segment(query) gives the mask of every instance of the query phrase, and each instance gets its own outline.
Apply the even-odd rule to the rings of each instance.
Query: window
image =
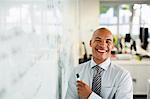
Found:
[[[106,4],[101,3],[100,6],[100,27],[107,27],[112,31],[114,35],[118,35],[125,36],[125,34],[130,33],[132,35],[139,35],[139,28],[142,27],[146,27],[150,29],[150,18],[147,17],[150,16],[150,13],[148,13],[150,10],[150,5],[144,4],[117,4],[119,5],[111,4]]]

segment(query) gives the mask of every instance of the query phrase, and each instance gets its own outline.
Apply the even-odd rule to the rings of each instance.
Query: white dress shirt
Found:
[[[101,91],[101,97],[96,94],[97,93],[92,92],[88,99],[133,99],[133,90],[132,79],[129,72],[121,67],[113,64],[111,62],[109,57],[107,60],[100,64],[99,65],[100,67],[104,69],[103,73],[102,74]],[[96,65],[97,65],[93,60],[93,59],[89,61],[82,64],[81,64],[74,69],[68,83],[68,87],[65,99],[82,99],[78,96],[77,92],[77,88],[76,86],[77,82],[76,76],[77,72],[80,76],[80,79],[83,81],[92,88],[92,84],[94,69],[92,68]]]

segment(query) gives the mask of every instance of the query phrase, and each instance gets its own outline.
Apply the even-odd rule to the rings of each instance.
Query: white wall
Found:
[[[89,46],[89,42],[91,38],[92,34],[95,30],[96,29],[98,28],[99,24],[99,0],[78,0],[80,1],[79,10],[79,16],[80,30],[79,28],[80,32],[80,35],[81,39],[80,37],[81,40],[86,42],[86,45],[88,49],[87,48],[88,52],[92,53],[91,52],[90,48],[91,49]]]
[[[23,0],[2,0],[0,3],[0,46],[1,44],[0,51],[0,99],[60,99],[64,96],[69,75],[72,69],[78,62],[77,58],[78,52],[78,40],[77,17],[76,19],[77,13],[77,4],[76,0],[41,0],[35,1],[27,0],[29,1]]]

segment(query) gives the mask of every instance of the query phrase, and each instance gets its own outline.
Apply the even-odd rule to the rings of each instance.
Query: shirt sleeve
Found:
[[[133,89],[132,80],[131,76],[129,72],[125,73],[127,74],[122,75],[122,79],[120,80],[119,85],[117,89],[117,92],[115,94],[115,99],[133,99]]]
[[[93,92],[92,92],[90,96],[89,95],[88,99],[102,99],[100,96]]]
[[[76,82],[75,73],[73,71],[72,73],[69,80],[68,85],[67,91],[66,94],[65,99],[79,99],[79,95],[78,97],[77,92]]]

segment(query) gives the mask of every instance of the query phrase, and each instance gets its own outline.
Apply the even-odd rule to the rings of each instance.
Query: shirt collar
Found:
[[[97,65],[104,69],[105,70],[107,70],[110,64],[111,63],[110,58],[108,58],[103,62],[100,64],[96,64],[93,59],[93,57],[90,64],[91,68],[92,68]]]

